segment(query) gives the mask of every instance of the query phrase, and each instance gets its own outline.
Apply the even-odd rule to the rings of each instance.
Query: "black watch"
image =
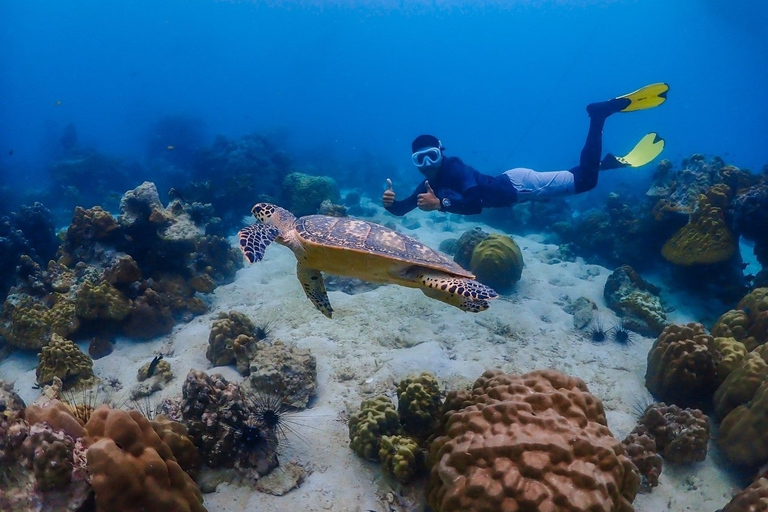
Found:
[[[451,202],[449,198],[445,197],[447,198],[443,198],[441,202],[443,208],[448,208],[451,206]]]

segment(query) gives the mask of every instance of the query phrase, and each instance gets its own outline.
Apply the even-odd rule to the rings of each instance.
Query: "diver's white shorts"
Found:
[[[538,172],[527,168],[513,168],[502,173],[509,178],[518,194],[517,198],[518,202],[541,200],[546,198],[570,195],[575,194],[574,176],[571,172],[566,170],[560,171]]]

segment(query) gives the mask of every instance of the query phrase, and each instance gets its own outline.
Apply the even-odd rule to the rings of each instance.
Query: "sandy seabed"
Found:
[[[205,357],[212,320],[221,312],[240,311],[257,323],[271,321],[271,338],[311,350],[317,360],[318,393],[310,408],[293,416],[295,434],[290,434],[280,451],[281,464],[292,462],[303,467],[307,475],[301,485],[284,496],[268,495],[240,482],[221,483],[215,492],[204,495],[205,505],[210,512],[258,511],[424,511],[423,482],[405,486],[383,474],[377,464],[361,460],[349,447],[346,417],[357,409],[362,400],[383,392],[394,396],[396,382],[412,374],[431,370],[448,389],[469,385],[487,369],[499,368],[508,373],[523,373],[551,367],[584,380],[592,393],[603,401],[611,431],[621,440],[635,427],[637,405],[652,401],[644,386],[647,353],[654,340],[636,335],[628,347],[611,341],[595,344],[573,326],[573,317],[562,308],[579,297],[587,297],[598,305],[603,322],[610,327],[617,319],[602,299],[603,287],[612,270],[578,261],[552,263],[558,247],[541,243],[537,236],[514,237],[524,255],[525,269],[513,292],[493,302],[490,310],[474,315],[428,298],[418,290],[388,285],[351,296],[336,290],[329,293],[335,317],[327,320],[306,298],[295,275],[295,258],[286,247],[271,245],[263,261],[239,271],[234,283],[217,288],[210,298],[210,312],[175,328],[170,335],[147,342],[119,339],[112,354],[93,363],[98,378],[118,378],[124,386],[111,399],[123,401],[136,382],[136,371],[157,353],[164,353],[176,377],[164,389],[151,397],[153,401],[180,395],[184,377],[191,368],[222,374],[229,380],[243,380],[233,368],[213,367]],[[724,506],[738,489],[711,442],[707,461],[681,468],[665,463],[659,485],[649,494],[639,494],[634,503],[637,512],[680,511],[714,511]],[[478,225],[493,233],[488,227],[450,215],[447,221],[438,214],[415,213],[408,215],[422,224],[417,230],[398,229],[434,247]],[[40,394],[34,389],[36,356],[16,353],[0,363],[0,379],[15,382],[15,390],[29,404]],[[663,297],[676,307],[669,318],[677,324],[697,320],[696,314],[671,295]],[[400,223],[382,210],[374,221]]]

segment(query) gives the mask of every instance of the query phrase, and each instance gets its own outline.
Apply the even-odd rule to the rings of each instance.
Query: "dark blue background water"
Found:
[[[605,129],[605,150],[624,153],[647,131],[657,130],[668,140],[665,156],[676,162],[694,152],[721,155],[729,163],[758,170],[768,161],[765,139],[768,134],[768,6],[763,0],[714,0],[439,2],[356,2],[66,1],[26,0],[0,3],[0,169],[32,182],[46,162],[46,148],[68,123],[75,123],[81,141],[111,155],[142,159],[150,126],[167,115],[185,115],[199,120],[209,141],[217,132],[236,137],[251,132],[278,132],[288,136],[296,155],[312,156],[315,160],[357,158],[370,153],[389,161],[417,180],[409,159],[409,141],[421,132],[431,132],[441,137],[448,151],[489,174],[518,165],[544,170],[574,166],[587,128],[585,104],[631,91],[650,82],[665,81],[672,85],[668,102],[659,109],[611,117]]]

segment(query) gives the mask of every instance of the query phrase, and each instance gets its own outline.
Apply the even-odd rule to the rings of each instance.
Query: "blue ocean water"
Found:
[[[409,142],[417,133],[437,133],[449,151],[484,172],[492,173],[519,165],[543,170],[575,166],[587,126],[585,104],[628,92],[648,83],[665,80],[672,88],[662,109],[611,118],[605,130],[605,148],[621,154],[648,131],[658,131],[667,141],[666,157],[676,162],[694,152],[721,156],[729,163],[759,171],[768,161],[763,140],[768,131],[768,102],[763,100],[768,74],[768,5],[757,0],[732,3],[725,0],[637,1],[375,1],[239,2],[188,0],[113,2],[34,0],[2,3],[0,19],[0,166],[7,175],[34,183],[51,156],[47,149],[70,122],[77,128],[79,140],[107,154],[139,160],[146,154],[146,137],[153,124],[167,116],[188,116],[204,131],[206,144],[217,133],[235,137],[252,132],[278,132],[288,137],[295,155],[327,160],[386,160],[416,181],[409,159]]]

